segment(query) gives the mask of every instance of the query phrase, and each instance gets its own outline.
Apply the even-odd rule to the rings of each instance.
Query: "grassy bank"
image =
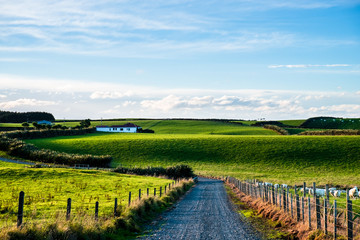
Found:
[[[39,139],[28,141],[39,147],[74,153],[109,154],[114,158],[112,166],[116,166],[120,164],[127,166],[166,166],[180,164],[186,164],[190,166],[199,174],[220,176],[221,175],[228,175],[240,178],[263,179],[270,181],[292,184],[298,184],[304,181],[315,181],[319,184],[346,185],[360,185],[360,176],[358,172],[360,165],[359,149],[360,143],[360,137],[354,136],[239,136],[192,134],[179,134],[173,135],[165,134],[102,134],[97,133],[84,136],[51,138],[47,139]]]
[[[151,177],[128,175],[104,171],[88,170],[63,169],[43,168],[24,168],[26,166],[0,162],[0,207],[1,211],[0,216],[0,220],[1,226],[13,226],[16,221],[16,216],[19,192],[24,190],[25,196],[24,217],[25,221],[40,221],[52,219],[65,214],[67,201],[68,197],[72,199],[72,213],[75,219],[87,215],[94,215],[95,202],[99,201],[99,216],[108,216],[112,214],[114,206],[114,199],[118,197],[119,205],[124,206],[128,204],[128,194],[130,190],[133,194],[133,199],[137,199],[140,188],[144,194],[147,188],[153,189],[171,183],[171,180]]]

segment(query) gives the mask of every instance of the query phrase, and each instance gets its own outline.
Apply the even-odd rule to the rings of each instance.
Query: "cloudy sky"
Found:
[[[161,118],[165,117],[257,119],[298,119],[316,116],[360,117],[360,0],[206,0],[104,0],[100,1],[82,0],[64,0],[60,1],[42,0],[0,0],[0,110],[17,111],[49,111],[58,119],[81,118],[115,118],[134,117]]]

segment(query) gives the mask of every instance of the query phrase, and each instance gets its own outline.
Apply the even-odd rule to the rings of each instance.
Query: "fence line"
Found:
[[[245,194],[250,196],[254,199],[260,199],[264,202],[277,207],[281,211],[289,216],[297,222],[307,225],[309,230],[320,230],[336,239],[340,236],[346,236],[348,240],[360,239],[360,213],[354,212],[353,207],[360,206],[353,203],[349,198],[349,190],[347,193],[346,207],[340,207],[338,202],[336,199],[332,204],[329,200],[329,186],[325,185],[325,193],[323,198],[316,195],[316,183],[313,183],[313,197],[306,193],[306,183],[303,184],[304,191],[299,194],[297,185],[293,188],[284,185],[275,187],[270,183],[260,183],[255,180],[251,180],[241,181],[232,177],[226,177],[225,181],[234,185],[237,189]]]
[[[16,214],[17,220],[17,227],[23,226],[24,218],[24,205],[26,205],[25,198],[26,200],[26,194],[23,190],[19,194],[18,208],[17,212],[12,214]],[[164,192],[163,190],[163,186],[160,186],[159,189],[155,188],[153,190],[153,197],[157,197],[157,196],[161,197],[169,193],[171,189],[175,187],[177,183],[181,183],[179,178],[171,183],[164,185]],[[130,207],[134,202],[139,201],[144,198],[151,196],[150,188],[146,188],[146,196],[141,188],[138,191],[138,196],[132,196],[131,190],[128,194],[128,202],[127,206]],[[66,201],[60,200],[54,202],[66,202],[66,208],[63,209],[65,213],[65,218],[67,221],[71,220],[72,212],[72,207],[73,199],[69,198]],[[119,205],[118,198],[116,198],[110,202],[114,201],[114,206],[112,214],[113,217],[117,217],[119,215],[118,210]],[[97,200],[95,203],[94,217],[95,221],[99,219],[99,212],[101,208],[100,202]],[[81,205],[90,205],[94,206],[93,203],[87,203],[81,202]],[[43,219],[34,217],[33,216],[32,220],[37,219]],[[108,203],[109,201],[103,201]],[[76,202],[80,202],[79,200]]]

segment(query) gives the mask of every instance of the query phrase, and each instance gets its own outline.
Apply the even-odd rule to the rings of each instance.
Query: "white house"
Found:
[[[134,133],[138,132],[138,130],[142,129],[141,127],[136,125],[132,123],[127,123],[123,125],[104,126],[96,126],[96,131],[105,132],[119,132],[130,133]]]

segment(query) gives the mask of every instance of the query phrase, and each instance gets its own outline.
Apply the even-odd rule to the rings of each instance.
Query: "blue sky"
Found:
[[[59,118],[185,117],[191,118],[280,119],[295,119],[316,116],[360,117],[360,0],[301,0],[297,1],[271,0],[204,1],[178,0],[137,1],[133,0],[76,1],[22,0],[10,1],[0,0],[0,109],[12,111],[49,111]]]

